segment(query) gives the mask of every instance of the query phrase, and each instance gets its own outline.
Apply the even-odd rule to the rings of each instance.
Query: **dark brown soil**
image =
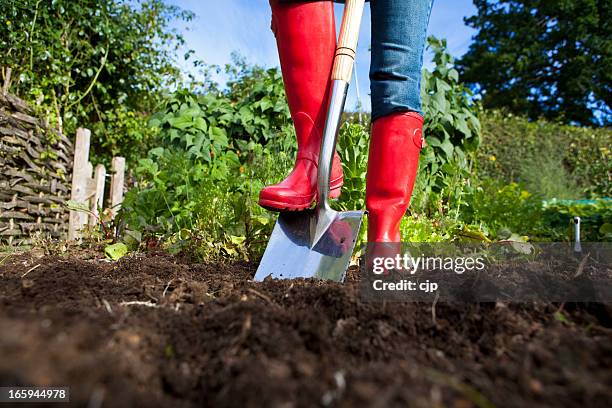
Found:
[[[612,320],[610,307],[602,304],[476,304],[468,305],[400,303],[362,303],[354,276],[346,285],[313,281],[285,281],[251,282],[256,266],[252,264],[196,264],[163,254],[141,254],[110,263],[103,260],[54,257],[38,258],[30,254],[5,259],[0,268],[0,385],[47,385],[70,386],[72,402],[84,406],[245,406],[290,407],[296,406],[537,407],[541,406],[594,407],[610,406],[612,399]]]

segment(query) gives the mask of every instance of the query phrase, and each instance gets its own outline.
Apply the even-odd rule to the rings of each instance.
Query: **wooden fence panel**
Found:
[[[47,122],[36,117],[34,111],[22,100],[5,92],[0,92],[0,245],[22,245],[31,243],[31,237],[36,231],[55,238],[65,238],[68,227],[68,213],[64,205],[70,194],[70,175],[72,167],[73,145],[67,138],[56,130],[48,126]]]

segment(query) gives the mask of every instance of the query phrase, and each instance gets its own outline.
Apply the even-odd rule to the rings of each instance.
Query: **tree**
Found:
[[[147,113],[156,107],[161,92],[181,76],[176,63],[178,49],[183,45],[183,38],[171,25],[174,21],[190,20],[193,14],[167,4],[162,0],[52,0],[0,0],[0,51],[3,82],[10,86],[10,91],[32,101],[49,117],[54,118],[66,134],[72,134],[77,126],[87,126],[93,130],[92,146],[99,159],[107,160],[112,155],[121,154],[134,158],[140,154],[149,135],[145,125]]]
[[[489,108],[506,108],[512,112],[526,115],[532,119],[542,117],[567,123],[596,126],[610,125],[612,117],[612,0],[474,0],[478,14],[465,19],[466,23],[479,31],[468,51],[459,62],[462,78],[482,97],[483,105]]]

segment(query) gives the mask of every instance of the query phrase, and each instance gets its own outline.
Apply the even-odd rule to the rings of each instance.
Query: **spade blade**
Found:
[[[279,279],[308,278],[316,278],[343,282],[355,245],[364,213],[360,211],[337,212],[334,218],[323,232],[310,227],[317,222],[317,215],[315,210],[308,210],[295,213],[281,213],[278,218],[268,244],[255,276],[255,280],[261,281],[270,276]],[[315,240],[312,234],[320,235],[319,239]]]

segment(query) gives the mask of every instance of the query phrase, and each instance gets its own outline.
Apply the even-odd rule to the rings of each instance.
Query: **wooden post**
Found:
[[[5,96],[7,94],[11,84],[11,78],[12,68],[7,66],[4,71],[4,81],[2,91]]]
[[[105,166],[101,164],[98,164],[95,169],[93,183],[94,187],[93,196],[91,200],[91,205],[92,211],[94,215],[89,217],[89,225],[96,225],[99,220],[95,217],[100,217],[99,208],[103,208],[104,204],[104,192],[106,172]]]
[[[125,157],[113,157],[112,162],[112,166],[111,187],[110,192],[111,206],[111,210],[114,217],[117,213],[123,200],[124,179],[125,167]]]
[[[90,166],[88,163],[88,158],[90,146],[90,140],[91,134],[90,130],[82,128],[78,128],[76,138],[72,179],[71,200],[80,203],[87,203],[88,180],[90,177]],[[88,214],[80,211],[70,210],[68,240],[74,240],[79,239],[82,227],[87,224]]]

